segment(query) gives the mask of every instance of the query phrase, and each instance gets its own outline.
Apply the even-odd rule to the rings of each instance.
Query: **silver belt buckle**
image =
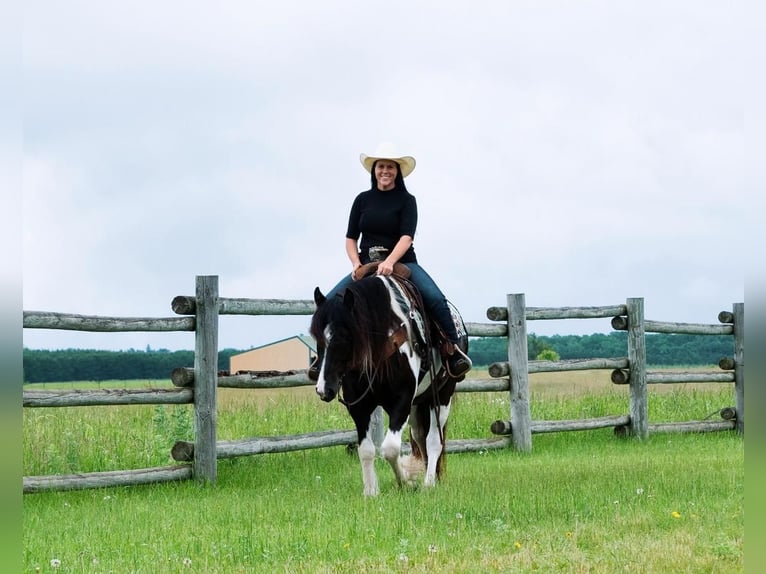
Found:
[[[383,261],[389,251],[390,250],[382,246],[373,246],[368,249],[368,255],[371,262]]]

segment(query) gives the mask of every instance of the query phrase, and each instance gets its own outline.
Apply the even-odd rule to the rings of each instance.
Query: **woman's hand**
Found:
[[[353,264],[351,275],[351,276],[354,281],[358,280],[357,273],[358,269],[362,266],[361,262],[357,262]]]
[[[377,269],[377,274],[387,276],[392,275],[394,270],[394,266],[407,251],[412,244],[412,236],[404,235],[399,238],[397,243],[386,258],[379,265]]]
[[[394,263],[387,258],[381,262],[378,266],[376,273],[378,275],[382,275],[387,276],[393,274],[393,267]]]

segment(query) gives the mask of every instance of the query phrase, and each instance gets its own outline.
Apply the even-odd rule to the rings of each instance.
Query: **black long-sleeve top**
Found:
[[[359,244],[361,261],[365,263],[369,262],[368,248],[375,246],[382,246],[392,250],[402,235],[407,235],[414,238],[417,225],[417,205],[415,197],[405,190],[397,189],[382,191],[372,189],[360,193],[353,202],[350,213],[346,238],[361,240]],[[417,263],[414,247],[410,247],[400,259],[402,263]]]

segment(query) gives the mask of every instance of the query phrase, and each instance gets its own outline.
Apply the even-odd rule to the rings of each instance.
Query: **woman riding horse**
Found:
[[[377,495],[379,489],[374,467],[376,448],[371,436],[371,416],[378,405],[388,413],[388,430],[380,448],[382,456],[389,462],[399,485],[412,482],[416,473],[406,462],[413,459],[425,464],[424,485],[433,486],[441,472],[446,443],[445,430],[455,386],[472,366],[467,354],[467,337],[462,320],[433,280],[418,263],[413,244],[417,223],[417,203],[405,186],[404,179],[415,168],[415,159],[396,152],[390,144],[382,144],[373,155],[360,154],[360,162],[371,175],[371,188],[356,197],[351,208],[346,236],[346,252],[352,264],[352,273],[341,280],[325,297],[317,287],[314,294],[317,309],[312,319],[311,332],[317,342],[317,356],[309,371],[309,377],[316,382],[316,390],[322,400],[331,401],[337,396],[346,406],[356,425],[358,437],[358,451],[363,473],[365,495]],[[417,295],[410,297],[404,283],[392,275],[404,263]],[[400,457],[403,430],[409,421],[412,458]],[[443,346],[436,337],[429,337],[429,316],[447,339]],[[369,262],[376,263],[375,276],[365,277]],[[419,298],[424,302],[420,309],[415,303]]]
[[[472,367],[471,359],[457,346],[459,338],[447,299],[434,281],[418,263],[413,244],[418,218],[416,198],[407,190],[404,180],[415,168],[416,162],[414,157],[399,154],[390,143],[382,143],[372,155],[360,154],[360,160],[365,170],[371,174],[371,188],[357,195],[351,207],[346,235],[345,248],[352,265],[352,273],[346,276],[328,293],[327,297],[331,298],[360,278],[357,274],[364,264],[378,260],[377,275],[388,276],[392,274],[396,263],[406,264],[410,272],[410,280],[419,290],[428,314],[442,329],[448,341],[445,348],[449,373],[454,377],[464,376]],[[318,360],[309,368],[309,377],[316,381],[318,365]]]

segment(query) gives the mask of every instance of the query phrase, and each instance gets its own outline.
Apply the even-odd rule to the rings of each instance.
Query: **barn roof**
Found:
[[[312,351],[316,352],[316,343],[312,337],[308,335],[300,335],[296,335],[275,341],[262,345],[253,348],[249,351],[265,348],[276,345],[295,339],[299,340],[301,342]]]

